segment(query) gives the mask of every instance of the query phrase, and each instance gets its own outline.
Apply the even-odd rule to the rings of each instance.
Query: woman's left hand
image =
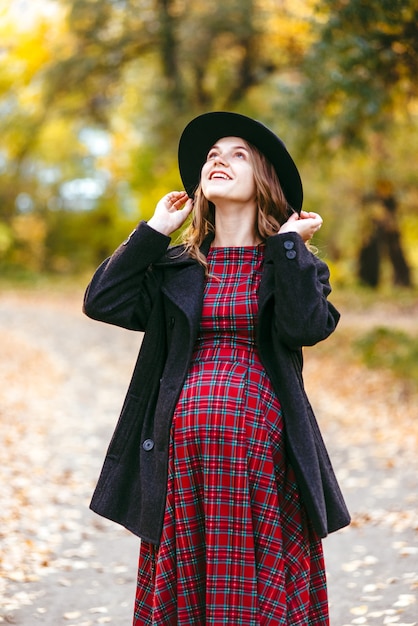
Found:
[[[309,241],[317,231],[321,228],[323,221],[319,214],[312,212],[301,211],[300,216],[296,213],[292,214],[286,222],[281,227],[278,234],[282,234],[288,232],[297,232],[305,242]]]

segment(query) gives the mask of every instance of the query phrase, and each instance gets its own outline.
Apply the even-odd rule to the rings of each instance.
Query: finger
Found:
[[[185,212],[186,216],[186,217],[192,212],[194,204],[194,200],[190,198],[189,198],[186,203],[182,210]]]
[[[177,209],[177,212],[182,213],[183,213],[187,216],[192,211],[194,203],[193,199],[189,198],[186,202],[182,208]]]
[[[318,213],[312,212],[309,214],[313,219],[318,220],[322,223],[322,218]]]
[[[187,193],[185,192],[180,192],[174,191],[167,194],[167,200],[169,205],[177,209],[183,205],[186,201],[188,197]]]
[[[313,232],[312,236],[317,232],[319,231],[322,226],[322,219],[320,222],[316,223],[313,227]]]

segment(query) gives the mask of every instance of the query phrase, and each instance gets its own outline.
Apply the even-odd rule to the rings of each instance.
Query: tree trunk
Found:
[[[375,288],[378,286],[380,278],[380,250],[378,229],[376,225],[370,238],[362,246],[359,253],[359,262],[358,273],[360,281],[368,286]]]
[[[160,45],[160,53],[162,62],[163,72],[168,88],[168,97],[171,104],[177,112],[181,113],[184,108],[184,97],[180,71],[179,71],[177,43],[175,33],[175,19],[172,14],[171,10],[172,0],[158,0],[157,5],[159,10],[160,26],[160,34],[161,38]]]
[[[382,209],[378,216],[372,217],[372,225],[371,234],[361,248],[359,254],[359,265],[358,274],[361,281],[374,288],[378,286],[380,277],[380,265],[382,254],[387,254],[393,270],[393,284],[399,286],[412,287],[411,272],[402,248],[400,232],[397,219],[397,211],[398,205],[390,183],[386,181],[378,181],[376,193],[368,200]]]

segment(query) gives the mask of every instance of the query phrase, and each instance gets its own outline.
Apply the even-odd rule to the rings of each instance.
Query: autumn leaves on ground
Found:
[[[132,535],[88,512],[88,503],[110,435],[121,405],[141,336],[90,321],[81,314],[81,291],[53,290],[14,291],[7,289],[0,295],[0,337],[2,356],[0,363],[0,429],[2,444],[0,451],[0,623],[84,626],[110,623],[120,626],[129,625],[133,600],[138,542]],[[352,307],[346,296],[338,305],[343,314],[338,332],[324,344],[305,351],[305,381],[353,518],[352,527],[332,535],[325,541],[331,610],[332,626],[396,624],[400,626],[418,625],[418,497],[417,493],[418,387],[415,380],[386,369],[366,367],[359,341],[376,328],[398,330],[410,338],[411,345],[418,340],[418,307],[410,297],[408,304],[378,300]]]

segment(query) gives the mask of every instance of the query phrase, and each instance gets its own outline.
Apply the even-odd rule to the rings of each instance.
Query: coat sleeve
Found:
[[[94,319],[133,330],[144,331],[151,313],[155,296],[160,286],[161,275],[153,271],[152,264],[164,255],[170,242],[170,238],[165,236],[148,226],[145,222],[141,222],[125,242],[118,247],[114,253],[99,266],[86,290],[83,305],[83,310],[86,315]]]
[[[285,233],[272,236],[267,240],[266,261],[267,265],[273,266],[274,286],[274,317],[275,333],[279,340],[292,349],[298,349],[303,346],[310,346],[328,337],[334,330],[338,322],[340,315],[333,305],[327,300],[331,290],[329,279],[329,271],[327,265],[311,252],[297,233]]]

